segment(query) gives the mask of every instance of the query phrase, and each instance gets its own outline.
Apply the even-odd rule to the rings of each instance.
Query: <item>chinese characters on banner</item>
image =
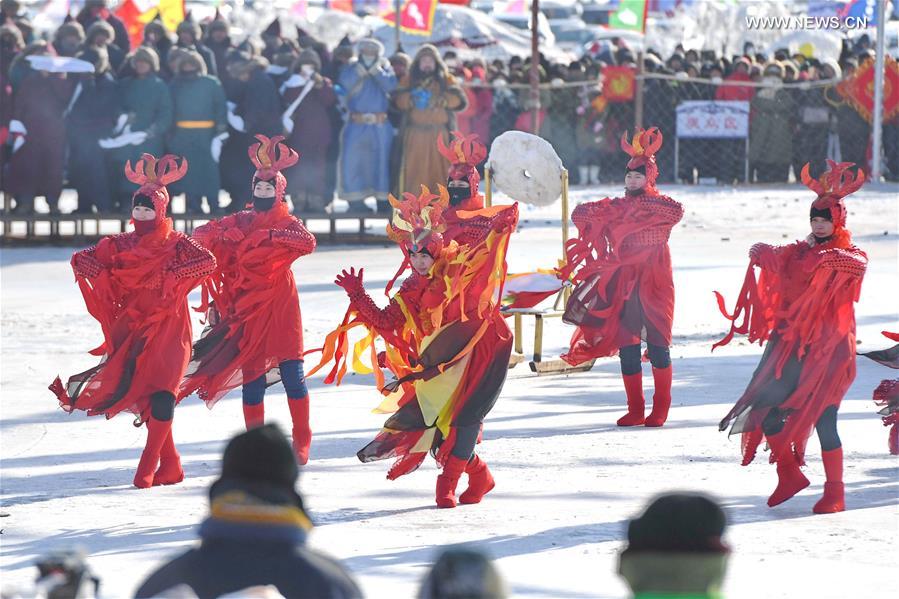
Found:
[[[677,136],[681,138],[748,138],[749,124],[749,102],[743,101],[688,101],[680,104],[677,108]]]

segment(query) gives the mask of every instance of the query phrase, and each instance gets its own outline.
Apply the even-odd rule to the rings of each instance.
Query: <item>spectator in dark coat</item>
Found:
[[[99,140],[110,137],[116,124],[116,117],[121,111],[116,83],[110,72],[109,60],[104,47],[88,47],[76,56],[95,65],[95,73],[77,75],[78,81],[74,92],[75,97],[66,122],[69,146],[67,171],[69,184],[76,190],[78,198],[77,213],[91,213],[94,206],[98,212],[107,212],[112,208],[113,198],[103,149],[99,145]]]
[[[144,28],[142,46],[146,46],[152,48],[158,56],[160,67],[159,75],[162,79],[167,80],[171,78],[172,74],[168,67],[168,54],[172,47],[173,43],[166,28],[161,21],[155,20],[146,24]],[[127,70],[128,66],[126,64],[126,71],[122,72],[122,76],[130,76],[134,74]]]
[[[34,211],[34,199],[38,196],[45,196],[51,212],[55,212],[62,189],[66,142],[66,133],[64,115],[74,86],[71,79],[66,79],[65,75],[31,70],[16,91],[13,100],[13,112],[10,128],[14,152],[9,160],[7,175],[4,180],[6,190],[16,201],[16,211],[30,213]]]
[[[828,98],[833,86],[827,87],[817,86],[798,91],[799,105],[794,144],[794,175],[798,178],[802,168],[807,162],[810,166],[810,174],[815,179],[825,172],[829,135],[836,122],[836,117]],[[834,60],[827,60],[818,70],[818,81],[833,81],[835,86],[840,77],[840,68]]]
[[[204,44],[213,54],[219,78],[224,83],[227,76],[227,71],[224,66],[226,62],[227,53],[234,47],[230,37],[230,27],[227,21],[222,18],[218,17],[207,25],[207,34],[203,41]]]
[[[325,196],[326,174],[326,161],[330,148],[332,137],[330,111],[337,99],[331,81],[320,74],[321,66],[319,55],[312,48],[301,52],[292,69],[292,76],[282,85],[280,90],[287,113],[299,101],[291,115],[285,114],[284,127],[288,134],[287,142],[289,146],[299,152],[301,160],[285,172],[288,183],[287,190],[294,204],[294,212],[314,212],[321,213],[333,198]]]
[[[114,30],[106,21],[98,20],[93,23],[87,30],[84,45],[88,47],[104,48],[109,58],[110,69],[113,75],[119,72],[127,58],[127,53],[116,44],[114,42]]]
[[[254,135],[261,134],[268,136],[278,135],[283,132],[281,101],[272,79],[266,72],[269,63],[264,57],[237,53],[229,63],[229,74],[238,84],[228,92],[228,116],[230,135],[223,148],[220,165],[222,186],[231,196],[229,211],[240,211],[251,199],[251,183],[255,168],[247,157],[247,149],[256,141]]]
[[[213,77],[217,77],[217,65],[215,56],[211,49],[206,46],[202,43],[201,29],[198,23],[192,20],[183,20],[177,27],[176,32],[177,38],[176,47],[194,51],[201,56],[205,64],[205,70],[207,75]]]
[[[284,597],[349,599],[361,596],[361,592],[350,576],[336,560],[306,547],[306,537],[312,526],[300,495],[294,490],[299,470],[290,444],[276,425],[266,425],[236,436],[225,449],[221,476],[210,488],[210,516],[200,525],[201,546],[183,553],[153,573],[137,590],[136,598],[167,596],[175,586],[187,586],[201,599],[213,598],[232,593],[247,596],[249,588],[273,585]]]
[[[106,0],[85,0],[84,6],[77,16],[76,19],[86,31],[94,23],[101,20],[107,22],[112,28],[114,32],[114,37],[111,41],[127,55],[131,48],[130,41],[127,30],[123,22],[114,14],[108,9]]]
[[[867,166],[867,151],[871,130],[870,124],[847,102],[843,101],[837,109],[837,115],[841,161],[854,163],[868,172]],[[844,62],[843,69],[844,78],[852,77],[858,65],[853,58]]]
[[[25,13],[21,13],[21,3],[17,0],[0,0],[0,24],[9,25],[15,27],[19,30],[25,44],[32,44],[35,40],[33,34],[34,30]]]
[[[0,30],[0,190],[4,189],[4,178],[5,166],[10,155],[9,148],[6,142],[9,136],[9,123],[12,117],[13,101],[13,90],[10,78],[10,71],[12,63],[24,48],[24,42],[19,29],[11,25],[1,25]]]

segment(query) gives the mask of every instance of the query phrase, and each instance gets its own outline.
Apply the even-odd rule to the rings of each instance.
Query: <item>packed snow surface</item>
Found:
[[[730,518],[727,540],[734,549],[724,591],[729,598],[786,597],[890,597],[899,563],[899,462],[887,453],[887,433],[870,398],[879,381],[897,374],[860,357],[857,378],[841,406],[839,428],[845,448],[846,513],[821,516],[810,513],[825,481],[816,437],[809,441],[807,475],[813,484],[787,503],[770,510],[765,503],[777,480],[764,452],[750,467],[740,467],[739,440],[717,431],[717,424],[744,389],[762,350],[741,340],[710,354],[710,346],[727,329],[711,292],[720,289],[731,307],[747,266],[747,251],[753,242],[788,243],[806,236],[811,192],[799,185],[745,189],[663,186],[663,190],[684,204],[685,216],[670,239],[677,296],[674,330],[674,401],[664,429],[616,428],[625,405],[617,358],[598,361],[591,372],[538,378],[523,364],[510,371],[501,398],[487,420],[479,452],[493,470],[498,487],[479,505],[437,511],[433,499],[437,471],[430,460],[417,472],[393,482],[385,480],[388,463],[361,464],[354,455],[378,430],[384,417],[370,412],[380,399],[369,376],[348,376],[342,387],[323,386],[321,377],[311,379],[313,446],[299,484],[316,525],[309,543],[342,559],[370,597],[411,597],[440,546],[472,542],[491,554],[517,597],[626,597],[627,588],[614,572],[628,522],[655,494],[674,489],[705,491],[719,497]],[[125,415],[109,420],[62,412],[46,387],[58,373],[68,377],[95,364],[86,351],[100,344],[100,328],[86,312],[69,267],[71,248],[2,249],[2,447],[1,565],[3,586],[31,581],[36,557],[52,549],[79,546],[88,551],[91,566],[102,576],[105,596],[127,596],[163,560],[195,544],[197,525],[207,514],[207,489],[217,475],[225,441],[244,427],[239,392],[233,392],[210,411],[193,396],[177,408],[173,431],[187,474],[183,484],[140,491],[130,485],[146,434]],[[860,350],[887,347],[880,330],[897,330],[897,189],[871,186],[847,200],[850,227],[871,261],[856,311]],[[366,286],[384,306],[383,287],[401,259],[397,248],[384,246],[324,246],[295,264],[307,348],[316,347],[341,318],[348,301],[332,279],[341,267],[365,267]],[[559,204],[522,212],[522,224],[510,243],[509,266],[513,273],[553,266],[561,251]],[[290,421],[283,389],[277,385],[268,392],[266,417],[289,431]],[[572,330],[557,319],[548,321],[545,355],[558,356]],[[573,190],[573,204],[619,192],[607,186]],[[652,378],[646,364],[644,389],[651,398]],[[530,322],[525,330],[525,352],[532,344]]]

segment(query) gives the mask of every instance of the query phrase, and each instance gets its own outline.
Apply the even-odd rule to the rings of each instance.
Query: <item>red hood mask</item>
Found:
[[[630,144],[627,140],[627,131],[622,136],[620,144],[622,149],[631,157],[627,164],[627,171],[638,170],[644,173],[647,180],[644,192],[651,194],[657,193],[655,183],[658,176],[658,170],[654,156],[657,151],[661,148],[663,140],[662,135],[658,128],[654,127],[647,130],[637,128]]]
[[[815,212],[829,211],[831,219],[834,225],[834,237],[848,241],[850,234],[846,227],[846,211],[843,198],[861,188],[865,181],[865,175],[861,168],[856,169],[855,175],[851,170],[856,164],[849,162],[838,163],[827,159],[828,170],[816,180],[810,176],[808,162],[801,171],[801,180],[806,186],[817,194],[817,198],[813,202],[811,208]]]
[[[269,138],[260,134],[255,135],[258,142],[249,148],[248,153],[251,161],[257,169],[254,175],[254,187],[256,180],[272,182],[275,188],[275,198],[276,204],[284,201],[287,181],[281,171],[297,163],[300,155],[283,143],[284,136],[276,136]]]
[[[128,180],[139,185],[139,189],[132,195],[132,202],[134,206],[138,197],[148,198],[152,203],[156,216],[155,221],[142,221],[154,223],[154,227],[166,221],[166,214],[169,201],[169,196],[166,186],[184,177],[188,169],[188,161],[182,157],[180,167],[177,163],[178,157],[168,154],[159,159],[150,154],[144,153],[132,169],[130,159],[125,166],[125,175]],[[146,230],[150,225],[142,224],[139,229]]]
[[[463,209],[472,204],[471,200],[478,196],[480,177],[476,167],[487,157],[487,149],[478,139],[476,134],[466,136],[455,130],[449,148],[444,144],[442,136],[438,136],[438,150],[451,164],[448,174],[448,180],[465,180],[469,185],[469,198],[464,203],[466,207],[458,204],[453,207],[457,209]]]

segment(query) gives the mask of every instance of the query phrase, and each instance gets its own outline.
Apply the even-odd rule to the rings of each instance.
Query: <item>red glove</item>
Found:
[[[245,235],[238,227],[232,227],[225,230],[222,236],[224,240],[235,243],[239,242],[244,239]]]
[[[341,274],[337,275],[335,280],[335,284],[343,288],[350,297],[363,291],[363,275],[364,269],[360,269],[357,274],[352,266],[349,271],[343,270]]]

